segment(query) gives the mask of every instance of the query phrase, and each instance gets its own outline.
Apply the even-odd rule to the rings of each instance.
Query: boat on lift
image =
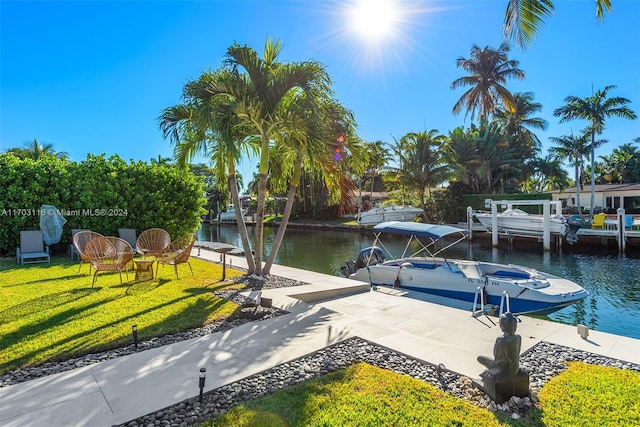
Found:
[[[466,239],[469,232],[453,226],[407,222],[384,222],[373,227],[374,237],[373,245],[362,250],[356,260],[347,261],[342,270],[347,277],[369,283],[373,286],[382,285],[422,292],[474,303],[479,302],[484,306],[496,308],[508,304],[509,311],[515,314],[535,313],[547,314],[580,301],[588,295],[587,291],[575,282],[525,266],[445,258],[442,254],[445,250]],[[380,238],[384,235],[407,235],[408,240],[402,255],[388,260],[383,251],[384,246]]]

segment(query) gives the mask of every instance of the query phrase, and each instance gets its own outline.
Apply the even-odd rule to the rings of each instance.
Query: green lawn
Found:
[[[640,426],[640,373],[579,363],[571,363],[569,369],[555,378],[540,390],[540,406],[531,410],[524,418],[517,420],[503,414],[498,415],[442,391],[422,381],[363,363],[359,363],[346,369],[307,381],[233,408],[221,416],[202,425],[211,427],[344,426],[420,426],[518,426],[537,427],[552,426],[565,427]]]
[[[238,306],[213,295],[212,290],[233,286],[231,281],[221,282],[222,265],[191,258],[194,275],[191,277],[187,264],[179,265],[180,279],[176,279],[172,266],[159,266],[159,278],[134,283],[135,271],[129,271],[129,281],[123,273],[123,284],[120,284],[118,273],[100,272],[94,287],[88,265],[84,264],[78,274],[78,262],[64,257],[55,257],[51,264],[38,264],[21,267],[5,258],[0,267],[0,374],[10,370],[51,360],[58,360],[132,343],[132,325],[137,324],[140,340],[188,329],[226,318],[235,312]],[[227,268],[227,279],[244,273]]]

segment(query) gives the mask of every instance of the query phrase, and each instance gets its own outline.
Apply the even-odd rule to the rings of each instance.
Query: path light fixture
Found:
[[[199,397],[199,402],[202,402],[203,398],[203,391],[205,383],[206,375],[206,368],[200,368],[199,377],[199,390],[200,388]]]
[[[138,331],[137,324],[134,324],[132,327],[132,333],[133,337],[134,345],[135,350],[137,351],[138,347]]]

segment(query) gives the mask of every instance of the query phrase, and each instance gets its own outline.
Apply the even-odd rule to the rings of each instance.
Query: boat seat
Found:
[[[425,269],[434,269],[438,267],[439,267],[440,264],[428,263],[419,263],[413,262],[413,267]]]
[[[531,277],[529,274],[521,272],[509,271],[499,270],[492,273],[490,274],[493,276],[503,277],[514,278],[530,279]]]

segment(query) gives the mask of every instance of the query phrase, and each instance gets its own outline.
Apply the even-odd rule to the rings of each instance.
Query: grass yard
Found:
[[[540,407],[532,410],[523,419],[517,420],[479,408],[464,400],[448,394],[422,381],[363,363],[276,392],[264,397],[233,408],[221,416],[201,425],[210,427],[347,426],[417,426],[474,426],[581,427],[630,427],[640,425],[640,404],[637,398],[640,393],[640,373],[576,362],[569,365],[569,369],[545,385],[539,393]]]
[[[88,264],[83,264],[79,274],[77,262],[64,257],[55,257],[50,264],[38,264],[22,267],[4,260],[0,268],[0,374],[10,370],[51,360],[61,360],[87,353],[132,344],[132,325],[137,324],[140,340],[188,329],[226,318],[235,312],[238,305],[212,295],[212,291],[235,286],[231,281],[221,282],[222,266],[197,259],[190,258],[194,273],[192,277],[186,264],[178,266],[180,279],[176,279],[172,266],[160,266],[157,279],[135,282],[135,271],[129,270],[129,280],[124,273],[121,285],[118,273],[100,272],[94,287]],[[244,273],[227,267],[227,280]]]

